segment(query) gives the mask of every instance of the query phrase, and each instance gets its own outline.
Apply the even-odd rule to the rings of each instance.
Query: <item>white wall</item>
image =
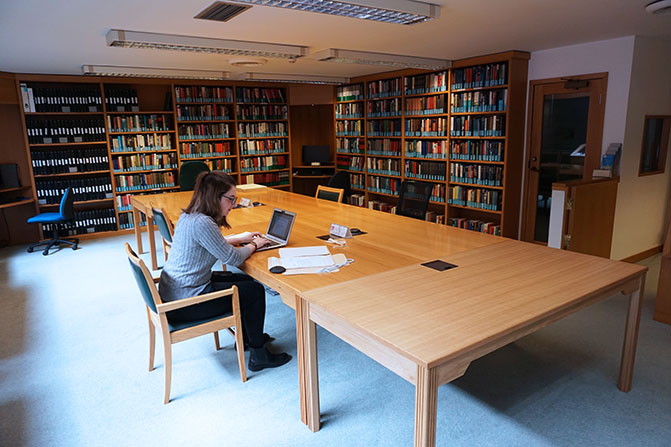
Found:
[[[620,38],[546,50],[532,53],[529,65],[529,80],[533,80],[603,72],[608,72],[608,81],[602,145],[602,151],[611,143],[623,143],[621,178],[618,190],[611,259],[621,259],[637,254],[660,244],[664,213],[667,205],[670,185],[668,166],[664,175],[638,177],[644,114],[671,113],[670,73],[671,47],[668,42],[632,36]],[[666,160],[671,167],[671,156]]]
[[[635,40],[634,53],[625,132],[621,173],[615,217],[615,222],[611,258],[621,259],[662,244],[664,221],[669,202],[669,192],[671,188],[671,156],[668,152],[665,173],[638,177],[645,115],[671,115],[671,41],[637,36]]]

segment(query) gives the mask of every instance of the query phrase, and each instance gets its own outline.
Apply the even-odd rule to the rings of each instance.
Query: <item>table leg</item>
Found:
[[[309,303],[297,294],[295,304],[296,314],[297,348],[301,420],[313,432],[320,430],[320,416],[319,393],[318,374],[317,351],[316,324],[309,319]]]
[[[150,213],[146,215],[147,223],[147,229],[151,260],[153,270],[157,270],[158,268],[156,249],[155,234],[155,230],[153,222],[153,217]]]
[[[638,288],[629,293],[629,303],[622,355],[618,387],[621,391],[626,392],[630,391],[632,384],[633,372],[637,342],[643,293],[644,293],[645,275],[644,273],[639,281]]]
[[[141,215],[139,209],[134,206],[132,208],[133,221],[134,231],[136,239],[137,254],[143,254],[142,239],[140,222],[141,220]]]
[[[436,423],[437,401],[438,376],[436,368],[428,368],[418,365],[417,370],[416,396],[415,413],[415,434],[414,447],[434,447],[436,439]]]

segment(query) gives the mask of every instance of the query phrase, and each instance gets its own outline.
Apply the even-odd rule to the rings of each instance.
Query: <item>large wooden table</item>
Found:
[[[285,303],[295,309],[296,317],[301,419],[311,430],[318,431],[320,422],[316,332],[317,323],[416,386],[415,446],[435,446],[437,387],[462,375],[473,360],[602,299],[621,293],[630,296],[618,386],[624,392],[631,388],[642,293],[647,268],[467,231],[266,188],[248,191],[238,191],[238,197],[246,197],[267,204],[260,207],[233,210],[229,215],[231,232],[265,230],[274,206],[296,212],[297,216],[289,246],[320,245],[316,236],[326,233],[331,222],[359,228],[368,233],[349,240],[344,248],[331,248],[332,253],[342,252],[356,262],[332,274],[287,276],[270,274],[267,269],[267,258],[277,254],[273,250],[254,254],[241,268],[250,275],[278,291]],[[138,197],[164,209],[175,222],[191,193],[170,193],[161,195]],[[459,267],[440,272],[419,264],[440,258]]]

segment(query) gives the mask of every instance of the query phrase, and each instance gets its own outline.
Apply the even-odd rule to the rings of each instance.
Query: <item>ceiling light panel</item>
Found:
[[[223,71],[197,70],[137,67],[102,65],[82,65],[82,73],[86,75],[128,77],[157,78],[188,79],[211,80],[224,80],[230,78],[230,73]]]
[[[451,61],[447,60],[390,54],[349,50],[337,49],[331,48],[314,53],[312,58],[320,61],[372,65],[380,65],[401,68],[414,68],[430,70],[437,70],[451,67]]]
[[[439,5],[409,0],[354,0],[348,1],[308,0],[234,0],[238,3],[277,7],[326,14],[384,22],[408,25],[422,22],[439,17],[440,11]]]
[[[301,46],[256,42],[176,35],[168,34],[130,31],[113,29],[108,32],[106,37],[108,46],[131,48],[158,49],[191,52],[245,56],[253,56],[294,60],[309,54],[308,48]]]
[[[349,78],[343,77],[322,76],[314,75],[287,74],[271,73],[248,73],[242,73],[241,78],[242,80],[253,81],[276,82],[299,83],[337,85],[344,84],[349,82]]]

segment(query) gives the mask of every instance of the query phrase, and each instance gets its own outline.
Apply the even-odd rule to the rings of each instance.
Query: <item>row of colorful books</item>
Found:
[[[170,134],[139,134],[137,135],[118,135],[110,137],[111,152],[128,152],[147,151],[172,150],[172,139]]]

